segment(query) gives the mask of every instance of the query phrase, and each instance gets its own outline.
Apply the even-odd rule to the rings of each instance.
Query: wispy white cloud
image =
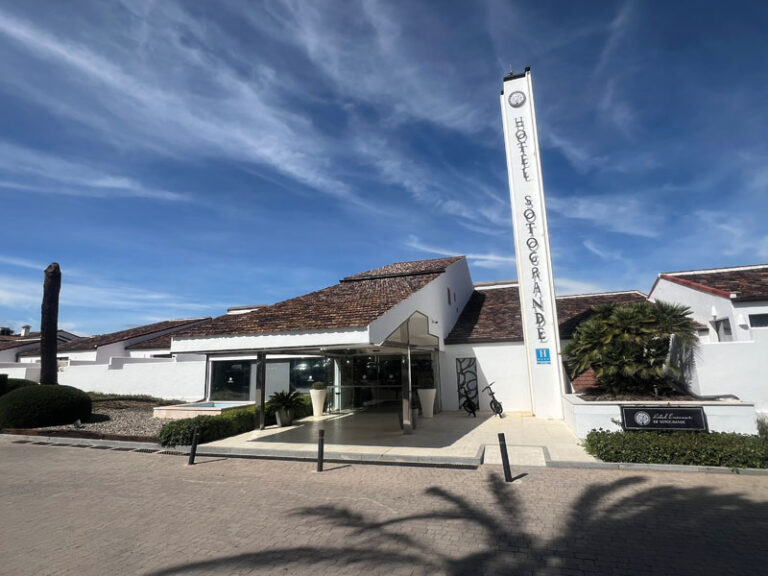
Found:
[[[555,282],[556,294],[559,296],[573,294],[581,294],[598,293],[606,290],[600,285],[593,282],[574,279],[555,275]]]
[[[542,146],[558,150],[566,159],[577,172],[585,173],[593,169],[603,167],[606,162],[606,157],[595,153],[591,150],[592,144],[583,139],[578,143],[559,133],[556,129],[551,128],[542,134],[541,142]]]
[[[630,197],[626,195],[578,196],[565,198],[558,196],[550,196],[547,200],[547,207],[561,217],[586,221],[603,230],[624,234],[652,238],[657,237],[662,233],[665,219],[660,210],[635,198]]]
[[[137,286],[121,284],[93,278],[91,283],[85,283],[73,281],[62,283],[60,298],[61,305],[79,308],[110,310],[116,309],[136,311],[145,315],[148,309],[164,310],[166,317],[182,312],[197,312],[209,309],[210,305],[181,300],[177,295],[145,289]],[[0,305],[24,308],[32,306],[39,307],[41,302],[43,285],[42,278],[38,281],[16,276],[0,275]]]
[[[192,151],[199,155],[217,155],[268,166],[302,183],[349,203],[364,202],[329,171],[327,163],[331,142],[314,129],[309,120],[270,100],[263,88],[269,87],[270,77],[262,67],[253,69],[253,73],[263,75],[244,79],[208,52],[179,42],[186,35],[210,31],[204,27],[184,28],[188,22],[173,19],[179,12],[153,13],[147,18],[158,18],[151,31],[159,53],[146,56],[151,60],[141,60],[122,54],[124,66],[119,67],[89,47],[73,43],[0,11],[0,33],[53,66],[53,79],[65,86],[64,96],[85,98],[84,104],[100,122],[90,127],[105,131],[101,135],[106,141],[130,139],[133,147],[163,148],[180,156]],[[52,101],[61,98],[61,94],[47,94],[17,79],[20,86],[56,111],[67,112],[74,108],[59,108]],[[159,77],[156,72],[157,62],[150,58],[169,59],[170,77]],[[124,189],[126,182],[119,177],[94,180],[102,186],[110,183],[114,189]],[[195,38],[203,45],[214,45],[218,38]],[[207,90],[201,92],[196,85],[202,77],[208,82]],[[85,92],[72,78],[91,84]],[[84,121],[79,112],[76,120]]]
[[[469,253],[465,255],[472,265],[482,268],[487,268],[507,270],[512,274],[514,271],[515,260],[514,256],[502,255],[494,253]],[[418,237],[412,235],[404,244],[409,247],[430,254],[434,254],[444,256],[455,256],[460,253],[446,248],[428,245],[420,241]]]
[[[4,255],[0,255],[0,264],[4,264],[10,266],[42,271],[45,269],[46,265],[27,259]]]
[[[632,137],[636,130],[637,116],[631,105],[625,100],[620,98],[618,94],[617,80],[614,78],[607,81],[602,95],[599,101],[597,109],[602,118],[606,119],[612,124],[626,137]]]
[[[626,36],[628,31],[632,24],[635,7],[635,0],[626,0],[620,7],[616,15],[607,28],[607,38],[598,58],[596,65],[593,71],[593,75],[597,75],[605,71],[606,68],[614,57],[622,41]]]
[[[189,200],[184,194],[163,190],[149,188],[130,178],[119,175],[105,173],[81,163],[73,162],[59,157],[0,141],[0,188],[20,190],[42,193],[92,197],[119,197],[124,196],[177,202]]]
[[[462,67],[460,62],[435,54],[427,36],[408,33],[405,29],[408,24],[418,26],[388,3],[369,1],[359,4],[361,11],[353,11],[344,3],[334,5],[292,0],[285,0],[271,5],[268,10],[271,19],[252,10],[243,14],[255,29],[300,47],[318,70],[333,83],[338,92],[350,98],[376,107],[397,122],[416,119],[468,134],[474,134],[498,128],[489,117],[488,108],[480,108],[469,99],[471,70]],[[422,25],[438,26],[440,21],[430,15]],[[413,58],[417,53],[421,61],[418,65]],[[417,14],[418,4],[409,6]],[[445,29],[444,34],[457,31]]]
[[[620,250],[613,250],[599,246],[592,240],[586,240],[582,243],[586,249],[604,260],[624,260]]]

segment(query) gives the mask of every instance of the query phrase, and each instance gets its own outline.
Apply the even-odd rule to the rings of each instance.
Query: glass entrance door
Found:
[[[361,409],[397,412],[401,410],[402,389],[408,378],[407,361],[405,355],[377,354],[348,357],[339,361],[340,381],[334,389],[335,398],[333,404],[334,410]],[[412,398],[414,407],[419,407],[415,392],[419,385],[433,384],[433,373],[430,353],[411,353],[411,372],[413,391]]]

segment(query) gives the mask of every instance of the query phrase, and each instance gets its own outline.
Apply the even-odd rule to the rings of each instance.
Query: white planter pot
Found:
[[[293,416],[291,411],[282,409],[278,409],[275,413],[277,424],[280,427],[290,426],[292,424]]]
[[[433,418],[434,412],[434,405],[436,394],[436,388],[419,388],[417,391],[418,393],[422,411],[422,418]]]
[[[326,389],[311,389],[310,392],[312,402],[313,410],[313,417],[319,417],[323,415],[324,407],[326,399],[327,391]]]

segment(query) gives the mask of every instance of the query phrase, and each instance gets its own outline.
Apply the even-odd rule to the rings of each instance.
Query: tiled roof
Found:
[[[763,300],[768,300],[768,265],[750,266],[681,272],[663,273],[658,277],[695,289],[738,301]]]
[[[468,303],[450,334],[445,340],[446,344],[516,341],[523,341],[523,331],[518,286],[474,291]],[[645,294],[635,291],[557,297],[557,305],[561,339],[570,338],[578,324],[590,316],[594,307],[605,304],[617,304],[646,300]]]
[[[595,371],[591,366],[571,381],[571,384],[575,392],[584,392],[595,388],[599,388]]]
[[[148,335],[176,328],[180,328],[200,322],[203,318],[195,318],[193,319],[169,320],[116,332],[106,334],[80,338],[64,343],[58,345],[58,352],[67,352],[93,350],[99,347]],[[34,355],[34,351],[22,353],[22,355]]]
[[[449,266],[464,257],[454,257],[394,264],[345,278],[335,285],[247,313],[223,315],[174,335],[178,338],[229,335],[251,335],[305,331],[329,330],[364,327],[393,307],[438,277]]]
[[[12,340],[4,340],[0,341],[0,351],[39,343],[39,336],[32,338],[16,338]]]
[[[645,301],[647,296],[638,291],[619,292],[591,294],[572,296],[557,297],[557,307],[561,339],[570,339],[580,323],[589,318],[593,313],[594,307],[610,304],[624,304]]]
[[[437,259],[413,261],[397,263],[385,266],[365,272],[343,278],[341,282],[346,282],[373,279],[407,276],[412,276],[424,274],[438,274],[444,272],[447,267],[456,262],[463,259],[465,256],[456,256]]]
[[[186,331],[183,328],[182,330],[162,335],[127,346],[126,349],[131,350],[144,350],[165,349],[169,349],[171,345],[172,336],[182,334]]]
[[[449,335],[445,340],[445,344],[471,343],[506,341],[523,341],[523,333],[519,294],[517,285],[508,287],[486,290],[475,290]]]

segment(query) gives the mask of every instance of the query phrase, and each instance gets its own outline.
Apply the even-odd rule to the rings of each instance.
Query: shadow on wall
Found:
[[[763,573],[768,562],[768,550],[763,543],[768,523],[768,506],[735,494],[721,494],[709,488],[668,486],[639,489],[645,478],[638,476],[588,486],[570,508],[563,510],[561,527],[549,537],[541,537],[526,529],[526,522],[540,526],[541,519],[525,515],[515,484],[505,484],[494,475],[483,489],[490,491],[492,506],[487,508],[436,486],[425,491],[425,498],[432,499],[434,512],[401,516],[380,521],[345,506],[323,506],[293,511],[317,529],[318,538],[309,545],[266,550],[180,565],[148,573],[152,576],[218,572],[279,573],[307,572],[379,573],[415,569],[414,573],[459,575],[576,574],[671,574],[690,575]],[[473,552],[457,557],[456,535],[472,544]],[[429,532],[436,521],[441,527],[440,532]]]

